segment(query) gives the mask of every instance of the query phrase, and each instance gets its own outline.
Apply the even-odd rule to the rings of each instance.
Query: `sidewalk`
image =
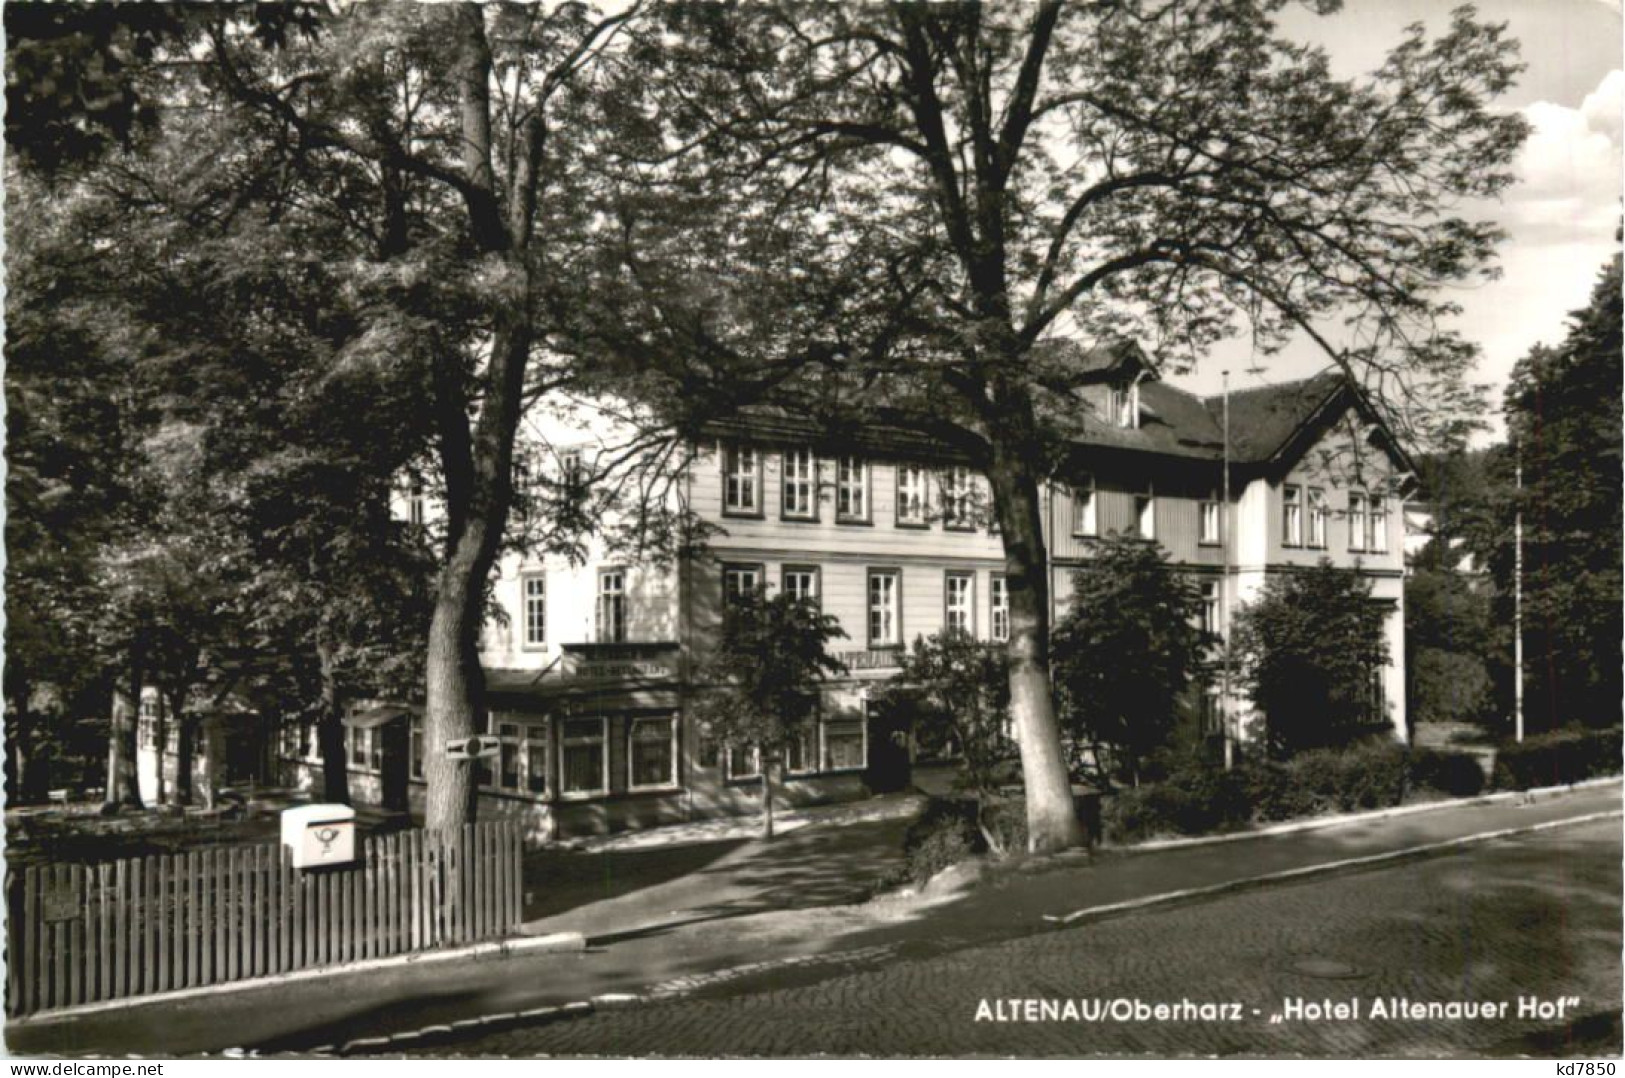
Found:
[[[535,927],[550,930],[570,918],[591,929],[587,951],[404,966],[296,984],[273,984],[196,999],[33,1023],[6,1030],[13,1053],[133,1054],[173,1055],[232,1047],[298,1051],[373,1036],[612,995],[739,991],[762,981],[779,985],[872,964],[917,957],[1059,929],[1049,919],[1086,907],[1112,904],[1496,831],[1621,809],[1618,783],[1564,793],[1531,803],[1471,804],[1312,831],[1169,849],[1074,855],[1042,871],[1010,873],[978,888],[883,899],[860,905],[816,907],[804,881],[870,871],[896,855],[904,822],[898,818],[802,829],[768,846],[746,842],[723,852],[693,878],[686,875],[543,919]]]

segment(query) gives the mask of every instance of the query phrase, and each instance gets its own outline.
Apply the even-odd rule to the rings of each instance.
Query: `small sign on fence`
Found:
[[[81,916],[82,910],[78,894],[70,890],[48,890],[41,895],[41,918],[47,923],[58,923],[76,920]]]

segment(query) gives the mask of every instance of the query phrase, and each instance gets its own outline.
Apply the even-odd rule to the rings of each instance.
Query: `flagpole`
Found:
[[[1230,639],[1230,535],[1231,513],[1230,468],[1230,420],[1228,390],[1228,369],[1222,372],[1223,426],[1223,459],[1221,518],[1221,575],[1219,596],[1222,640],[1222,675],[1220,708],[1225,770],[1230,770],[1234,765],[1234,741],[1230,718],[1231,672]]]

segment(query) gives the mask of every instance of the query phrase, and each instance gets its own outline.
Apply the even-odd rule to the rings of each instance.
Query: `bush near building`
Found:
[[[1621,770],[1622,730],[1619,726],[1604,730],[1571,727],[1528,738],[1520,743],[1507,744],[1498,749],[1494,773],[1494,785],[1501,789],[1528,789],[1542,786],[1566,784],[1604,775],[1618,774]]]

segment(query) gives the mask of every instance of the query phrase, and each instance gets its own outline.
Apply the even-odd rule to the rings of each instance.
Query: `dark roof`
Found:
[[[1071,442],[1080,448],[1104,448],[1220,463],[1224,458],[1223,397],[1201,397],[1152,378],[1140,380],[1141,423],[1137,428],[1122,428],[1070,391],[1041,394],[1042,407],[1071,430]],[[1231,461],[1242,466],[1269,464],[1292,452],[1298,439],[1307,435],[1327,410],[1345,398],[1375,418],[1345,374],[1334,366],[1307,379],[1234,391],[1229,394]],[[833,432],[808,415],[792,415],[780,409],[753,408],[708,425],[708,433],[839,445],[847,451],[919,456],[924,459],[951,460],[962,455],[919,432],[883,426],[852,427]],[[1102,371],[1140,363],[1137,346],[1117,346],[1085,352],[1076,346],[1066,362],[1097,364]]]
[[[1270,460],[1289,448],[1294,439],[1340,394],[1351,387],[1346,375],[1336,368],[1330,368],[1308,379],[1235,391],[1229,394],[1231,458],[1237,463],[1262,463]],[[1221,396],[1209,396],[1202,401],[1215,424],[1222,426],[1224,402]]]

